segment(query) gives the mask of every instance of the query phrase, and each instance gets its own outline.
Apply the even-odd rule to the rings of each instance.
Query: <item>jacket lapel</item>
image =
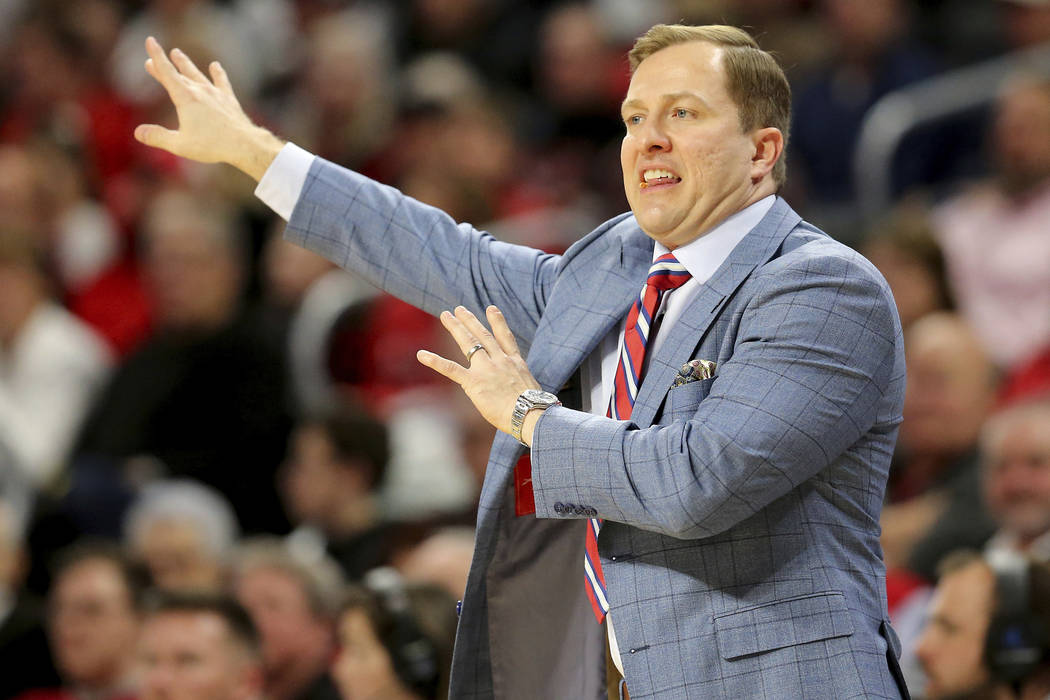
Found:
[[[565,284],[559,286],[547,304],[548,311],[541,319],[528,358],[530,369],[541,386],[550,391],[557,392],[611,329],[622,321],[639,293],[652,259],[653,241],[643,234],[630,218],[631,224],[623,234],[606,236],[607,245],[591,254],[581,255],[572,261],[563,275]]]
[[[700,289],[683,311],[682,316],[668,331],[670,335],[661,345],[657,354],[651,358],[631,415],[631,421],[641,427],[650,426],[669,389],[680,366],[688,361],[724,305],[756,267],[768,261],[775,253],[787,235],[802,220],[779,196],[765,217],[745,236],[715,273]]]

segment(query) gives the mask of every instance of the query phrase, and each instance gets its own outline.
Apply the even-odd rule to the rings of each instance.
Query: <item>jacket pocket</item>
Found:
[[[825,592],[796,597],[755,606],[716,616],[714,620],[717,643],[721,656],[727,660],[799,644],[852,635],[854,628],[843,594],[838,592]]]
[[[672,389],[668,392],[668,407],[671,416],[675,419],[689,418],[695,413],[700,403],[708,394],[715,378],[697,380]]]

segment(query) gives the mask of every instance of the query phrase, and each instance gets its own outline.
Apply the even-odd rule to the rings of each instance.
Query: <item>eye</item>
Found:
[[[681,119],[689,118],[692,114],[692,112],[685,108],[675,108],[672,113],[674,118]]]
[[[624,121],[625,125],[629,127],[632,126],[636,126],[641,123],[643,119],[641,115],[632,115],[625,118]]]

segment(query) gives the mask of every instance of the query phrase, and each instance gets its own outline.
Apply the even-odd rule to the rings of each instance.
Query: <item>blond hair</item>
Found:
[[[738,28],[726,25],[707,25],[699,26],[658,24],[636,40],[627,57],[632,74],[645,59],[658,51],[675,45],[693,42],[705,42],[723,49],[722,62],[726,77],[726,89],[739,110],[742,131],[749,132],[759,128],[774,127],[781,131],[786,149],[790,130],[791,90],[786,76],[774,57],[762,49],[750,34]],[[783,153],[774,166],[772,173],[775,184],[781,186],[786,178],[786,162]]]

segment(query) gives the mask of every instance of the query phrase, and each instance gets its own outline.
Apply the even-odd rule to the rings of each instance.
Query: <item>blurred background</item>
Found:
[[[785,197],[806,218],[871,258],[893,288],[905,330],[908,366],[907,403],[882,521],[891,615],[904,644],[904,670],[917,696],[942,697],[982,678],[957,677],[965,655],[928,622],[938,602],[938,565],[955,549],[1014,551],[1044,562],[1050,555],[1050,3],[1042,0],[324,0],[0,0],[0,318],[0,698],[164,698],[163,650],[141,651],[141,629],[188,607],[143,608],[142,590],[226,596],[248,611],[260,636],[252,687],[267,698],[439,697],[444,685],[456,614],[471,556],[475,508],[493,431],[452,386],[414,361],[417,348],[448,348],[437,322],[281,238],[283,223],[253,197],[253,183],[228,166],[199,166],[141,146],[130,135],[139,122],[175,125],[170,102],[143,69],[145,35],[183,49],[199,65],[220,59],[249,115],[281,136],[509,240],[558,253],[626,205],[618,163],[619,103],[629,82],[625,54],[635,37],[656,22],[729,23],[748,28],[785,66],[795,94]],[[969,639],[977,674],[992,604]],[[429,662],[409,659],[405,639],[427,640]]]

